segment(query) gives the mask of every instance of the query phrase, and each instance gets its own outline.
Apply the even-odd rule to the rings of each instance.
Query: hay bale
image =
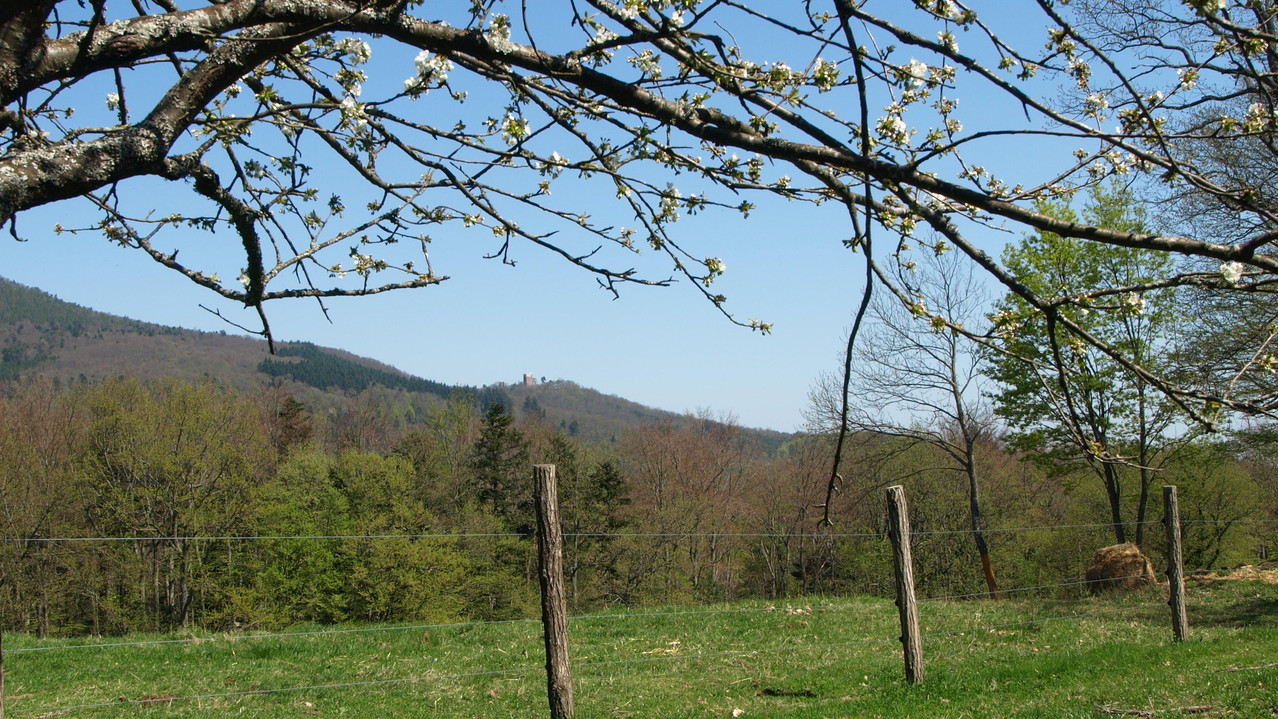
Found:
[[[1153,585],[1158,581],[1153,565],[1134,544],[1126,543],[1102,548],[1095,552],[1091,565],[1084,572],[1091,593],[1114,590],[1130,590]]]

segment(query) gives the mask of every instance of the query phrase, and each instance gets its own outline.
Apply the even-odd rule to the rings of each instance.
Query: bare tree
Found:
[[[1256,413],[1278,409],[1278,395],[1247,382],[1201,384],[1143,363],[1073,322],[1061,309],[1083,301],[1195,284],[1228,293],[1272,291],[1278,221],[1271,198],[1203,159],[1201,143],[1239,143],[1274,156],[1274,9],[1245,0],[1104,0],[1068,5],[1039,0],[985,5],[954,0],[803,2],[755,7],[737,0],[602,0],[506,5],[494,0],[425,4],[408,0],[195,0],[184,10],[171,0],[136,0],[127,13],[102,1],[36,0],[0,8],[0,220],[20,239],[33,233],[20,219],[26,210],[65,200],[87,205],[99,219],[61,231],[86,231],[139,251],[211,291],[259,311],[263,335],[271,337],[263,305],[275,299],[350,296],[434,285],[448,278],[427,250],[465,230],[487,233],[486,255],[513,264],[527,245],[538,246],[591,273],[611,292],[629,283],[666,284],[682,276],[722,309],[713,284],[729,263],[675,232],[678,217],[710,208],[751,212],[748,193],[847,206],[848,226],[835,235],[865,258],[867,277],[908,298],[896,277],[910,247],[955,248],[1052,322],[1181,405],[1193,422],[1214,424],[1221,409]],[[1008,226],[1201,260],[1134,286],[1056,296],[1035,291],[971,239]],[[1060,199],[1112,175],[1171,186],[1230,209],[1249,233],[1189,235],[1186,230],[1131,232],[1063,220],[1035,210],[1035,199]],[[157,209],[149,189],[169,181],[189,190],[189,199]],[[1237,374],[1259,373],[1274,356],[1265,338]],[[635,267],[640,249],[667,259],[663,269]],[[1026,155],[1035,162],[1007,164],[1004,158]],[[766,321],[737,321],[766,332]]]
[[[937,448],[950,460],[967,485],[971,530],[989,593],[994,599],[1001,598],[982,521],[980,453],[996,440],[997,426],[991,409],[982,400],[983,361],[978,346],[963,333],[986,323],[987,296],[966,259],[952,254],[943,255],[922,256],[919,280],[905,282],[918,297],[928,297],[929,312],[912,311],[894,298],[878,297],[868,309],[872,319],[855,347],[850,380],[845,386],[840,376],[827,375],[814,386],[809,419],[815,430],[828,431],[839,429],[844,404],[850,408],[845,425],[850,431],[904,438]]]

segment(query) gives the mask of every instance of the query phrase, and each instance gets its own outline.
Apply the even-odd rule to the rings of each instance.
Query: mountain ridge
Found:
[[[214,379],[245,393],[273,384],[283,385],[314,412],[334,412],[345,403],[372,392],[379,400],[408,406],[400,412],[408,423],[425,416],[431,407],[459,394],[468,395],[481,406],[500,401],[516,413],[533,414],[584,441],[611,444],[629,427],[649,422],[685,420],[685,415],[647,406],[560,379],[531,384],[495,382],[481,387],[453,385],[413,375],[391,365],[344,350],[323,347],[307,342],[277,342],[277,354],[271,355],[264,340],[232,334],[170,327],[109,314],[64,301],[46,292],[0,277],[0,381],[42,374],[70,382],[95,382],[111,376],[131,375],[146,379],[169,377],[187,381]],[[791,436],[770,430],[745,429],[771,453]]]

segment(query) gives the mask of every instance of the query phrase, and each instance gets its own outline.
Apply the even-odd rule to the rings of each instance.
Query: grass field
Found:
[[[572,620],[571,633],[578,717],[757,717],[807,719],[842,717],[1078,717],[1121,716],[1278,717],[1278,586],[1257,580],[1190,583],[1190,641],[1173,643],[1164,593],[1155,590],[1118,597],[923,602],[921,609],[927,677],[914,687],[904,683],[894,605],[888,600],[828,599],[596,614]],[[296,627],[285,636],[192,639],[180,636],[68,641],[5,637],[6,717],[73,717],[530,717],[547,716],[540,628],[536,621],[498,624],[421,627]],[[88,643],[155,642],[141,646],[71,647]]]

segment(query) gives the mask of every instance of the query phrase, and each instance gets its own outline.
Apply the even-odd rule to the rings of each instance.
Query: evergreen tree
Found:
[[[531,490],[529,486],[528,444],[522,433],[513,426],[513,419],[503,404],[495,403],[489,405],[482,421],[479,439],[472,448],[470,463],[478,500],[497,516],[510,522],[512,527],[525,529],[531,526],[526,512],[531,506]]]

